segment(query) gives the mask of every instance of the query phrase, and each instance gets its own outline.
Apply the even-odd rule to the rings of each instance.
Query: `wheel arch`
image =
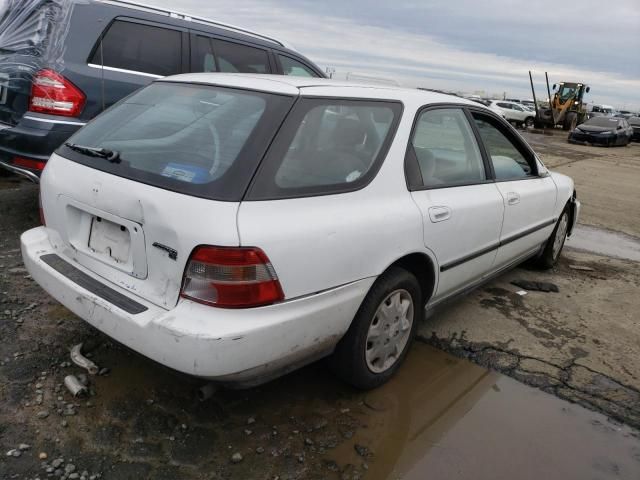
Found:
[[[436,262],[427,254],[423,252],[416,252],[407,254],[396,260],[386,268],[382,274],[393,267],[399,267],[408,271],[414,275],[418,281],[423,295],[423,302],[425,305],[434,294],[437,283],[437,275]]]

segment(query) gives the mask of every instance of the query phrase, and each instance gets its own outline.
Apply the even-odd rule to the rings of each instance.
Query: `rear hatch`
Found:
[[[37,72],[44,68],[49,68],[61,70],[63,66],[64,41],[68,31],[73,3],[67,0],[7,0],[0,8],[0,124],[12,126],[17,124],[29,107],[32,81]]]
[[[199,245],[239,246],[236,220],[239,204],[264,153],[293,101],[293,97],[219,87],[167,82],[156,83],[136,93],[98,117],[75,135],[53,155],[44,172],[41,185],[44,214],[52,241],[62,256],[75,261],[107,280],[159,306],[170,308],[176,304],[186,263],[193,249]]]

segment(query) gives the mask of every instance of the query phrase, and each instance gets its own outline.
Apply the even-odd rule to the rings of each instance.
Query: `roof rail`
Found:
[[[206,25],[213,26],[240,33],[271,42],[281,47],[289,48],[284,42],[269,36],[257,33],[247,29],[229,24],[193,15],[166,9],[155,6],[128,0],[93,0],[100,3],[115,5],[163,15],[173,18],[189,21]]]

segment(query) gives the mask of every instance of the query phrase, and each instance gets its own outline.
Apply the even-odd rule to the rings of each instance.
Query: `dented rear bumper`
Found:
[[[347,330],[363,299],[375,279],[365,279],[316,294],[268,306],[249,309],[220,309],[181,299],[173,309],[165,310],[105,280],[69,259],[59,256],[54,269],[50,260],[59,254],[50,243],[46,227],[38,227],[24,233],[21,238],[22,253],[25,265],[32,277],[50,294],[71,311],[107,335],[151,359],[178,371],[220,382],[244,385],[255,385],[328,354]],[[92,282],[99,283],[111,293],[105,294],[98,290]],[[76,273],[72,276],[61,262],[67,262]],[[139,307],[133,307],[121,298],[125,297]]]

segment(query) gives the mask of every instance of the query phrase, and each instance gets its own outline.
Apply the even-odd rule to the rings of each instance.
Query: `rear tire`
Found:
[[[329,360],[330,367],[336,376],[355,387],[361,389],[371,389],[383,384],[391,378],[399,368],[407,354],[419,323],[422,319],[424,308],[420,286],[414,275],[399,267],[392,267],[377,279],[364,299],[345,336],[341,339]]]
[[[565,242],[567,234],[570,219],[569,204],[564,209],[560,216],[551,235],[547,241],[541,255],[538,257],[536,262],[539,267],[543,269],[550,269],[555,266],[559,258]]]
[[[527,117],[524,122],[524,128],[529,128],[533,126],[534,126],[534,118],[532,117]]]

